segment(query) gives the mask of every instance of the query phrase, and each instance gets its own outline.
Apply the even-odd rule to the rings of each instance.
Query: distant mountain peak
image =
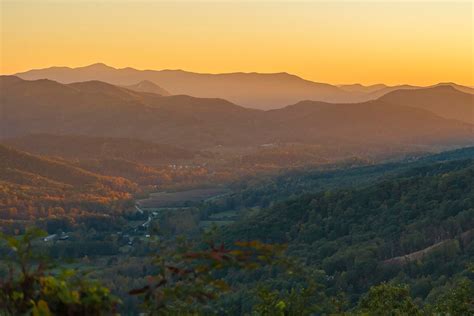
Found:
[[[432,86],[432,87],[437,88],[437,87],[457,89],[461,88],[466,88],[470,89],[468,87],[464,87],[453,82],[441,82],[437,84]]]
[[[434,86],[425,88],[421,88],[424,89],[441,90],[448,90],[459,91],[456,87],[457,85],[446,83],[442,83],[444,84],[438,84]]]
[[[142,80],[136,84],[127,86],[123,86],[128,89],[139,92],[144,92],[157,94],[163,96],[169,96],[170,94],[169,92],[150,80]]]
[[[140,87],[158,87],[158,85],[151,81],[147,80],[143,80],[136,84],[138,85],[135,86]]]
[[[98,62],[100,63],[95,63],[87,66],[81,67],[77,67],[79,68],[86,69],[101,70],[105,70],[116,69],[116,68],[109,66],[104,63]]]
[[[431,87],[439,87],[447,89],[451,89],[461,91],[465,93],[472,94],[470,95],[474,94],[474,90],[472,87],[460,85],[456,83],[452,82],[441,82]]]

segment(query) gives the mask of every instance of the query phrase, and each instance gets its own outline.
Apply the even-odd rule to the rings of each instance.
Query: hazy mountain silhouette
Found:
[[[281,107],[307,99],[334,102],[348,102],[359,101],[361,97],[360,93],[345,90],[333,85],[312,82],[287,73],[275,73],[271,74],[251,73],[205,74],[188,72],[180,70],[138,70],[131,68],[117,69],[100,63],[84,67],[75,68],[61,67],[55,67],[33,70],[17,74],[21,78],[30,80],[41,79],[49,79],[63,83],[98,80],[131,88],[138,82],[145,81],[156,84],[172,94],[184,94],[199,97],[212,97],[223,98],[240,105],[252,108],[268,109]]]
[[[413,89],[418,87],[406,85],[389,87],[381,84],[369,86],[363,86],[358,84],[337,86],[305,80],[297,76],[286,73],[241,73],[207,74],[196,73],[179,70],[139,70],[131,68],[116,69],[101,63],[76,68],[62,67],[55,67],[32,70],[17,74],[21,78],[29,80],[42,79],[48,79],[64,83],[97,80],[121,86],[126,86],[131,90],[156,93],[162,95],[172,94],[177,95],[181,94],[207,98],[222,98],[245,107],[260,109],[275,109],[304,100],[310,100],[341,103],[361,102],[375,99],[389,92],[400,89]],[[159,87],[151,87],[152,84]]]
[[[465,86],[459,85],[455,83],[450,82],[446,82],[444,83],[440,83],[433,86],[433,87],[442,86],[450,86],[460,91],[471,94],[474,94],[474,88]]]
[[[140,92],[144,92],[153,93],[164,96],[169,96],[170,94],[169,92],[152,82],[147,80],[144,80],[134,85],[124,86],[126,88],[135,91]]]
[[[352,93],[352,97],[355,102],[360,102],[372,100],[377,99],[382,96],[392,91],[408,89],[417,89],[422,87],[407,85],[403,85],[389,86],[382,84],[378,84],[366,86],[359,84],[353,84],[349,85],[340,85],[339,87],[342,89]]]
[[[461,140],[469,141],[473,136],[473,126],[459,122],[445,119],[428,111],[397,104],[392,104],[379,99],[355,104],[333,104],[311,101],[305,101],[282,109],[268,112],[273,116],[273,122],[279,122],[280,127],[284,127],[293,133],[292,138],[298,136],[300,141],[324,142],[324,140],[333,140],[343,142],[351,142],[364,141],[368,143],[395,143],[399,142],[415,144],[430,144]]]
[[[1,137],[8,137],[40,133],[63,134],[133,138],[156,141],[160,143],[194,145],[214,145],[236,141],[244,143],[252,139],[252,131],[258,126],[254,121],[261,111],[246,109],[221,99],[207,99],[184,96],[173,96],[163,97],[155,94],[135,92],[127,89],[96,81],[69,84],[65,85],[49,80],[26,81],[13,76],[1,76],[0,81],[1,106],[0,125]],[[231,133],[233,137],[229,139],[227,133]],[[239,134],[238,130],[248,130]]]
[[[380,100],[388,103],[397,104],[402,104],[422,109],[428,110],[442,117],[464,121],[470,123],[474,123],[474,95],[472,94],[464,93],[451,85],[441,84],[433,87],[421,89],[409,90],[399,90],[391,92],[381,97]]]
[[[62,84],[48,80],[27,81],[11,76],[0,77],[2,112],[0,119],[2,136],[9,137],[35,133],[69,134],[134,138],[162,143],[201,148],[218,145],[257,145],[274,142],[298,142],[319,143],[332,141],[341,143],[350,142],[430,144],[461,144],[474,141],[473,125],[443,118],[427,110],[414,108],[414,101],[401,99],[377,100],[352,104],[335,104],[306,101],[277,110],[263,111],[244,108],[222,99],[206,99],[180,95],[164,97],[155,94],[135,92],[98,81],[68,84]],[[458,90],[454,96],[447,88],[436,88],[435,92],[442,93],[436,97],[446,104],[452,103],[451,97],[456,98],[458,93],[470,97]],[[415,97],[416,102],[421,103],[422,97]]]
[[[415,86],[409,85],[399,85],[397,86],[387,86],[381,89],[374,91],[368,93],[365,97],[370,100],[375,99],[377,99],[384,95],[393,91],[402,90],[410,90],[422,88],[422,87]]]
[[[341,88],[359,92],[361,95],[361,99],[366,99],[368,100],[377,99],[393,91],[404,90],[410,90],[423,89],[432,87],[443,86],[450,86],[458,90],[467,93],[472,94],[474,93],[474,89],[464,86],[453,83],[440,83],[435,85],[427,87],[416,86],[410,85],[402,85],[390,86],[380,85],[364,86],[356,84],[354,85],[350,85],[349,88],[346,86],[341,86]]]
[[[379,84],[371,85],[367,86],[359,84],[347,84],[345,85],[339,85],[338,87],[346,91],[354,93],[359,93],[362,95],[376,92],[377,91],[384,89],[389,88],[388,86],[383,84]]]

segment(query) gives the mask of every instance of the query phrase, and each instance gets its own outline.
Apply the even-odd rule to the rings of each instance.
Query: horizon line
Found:
[[[284,74],[296,77],[302,80],[320,84],[326,84],[338,87],[344,86],[359,85],[366,87],[378,85],[384,85],[387,87],[394,87],[406,85],[416,87],[428,87],[443,84],[453,84],[467,87],[474,88],[474,82],[468,84],[460,83],[450,80],[434,81],[429,84],[422,84],[405,82],[393,83],[389,84],[379,81],[372,83],[353,82],[349,83],[337,83],[321,81],[317,81],[305,78],[299,75],[285,71],[270,72],[250,71],[207,72],[202,72],[187,70],[180,68],[173,69],[171,68],[153,69],[149,68],[142,69],[129,66],[123,67],[113,66],[104,62],[96,62],[80,66],[59,66],[55,65],[38,68],[31,68],[26,70],[13,73],[0,73],[3,76],[17,76],[20,74],[32,71],[37,71],[55,68],[64,68],[74,70],[74,69],[87,68],[94,66],[102,66],[117,70],[122,70],[127,69],[139,71],[154,71],[158,72],[163,71],[179,71],[189,73],[204,75],[220,75],[243,74],[275,75],[280,74]]]

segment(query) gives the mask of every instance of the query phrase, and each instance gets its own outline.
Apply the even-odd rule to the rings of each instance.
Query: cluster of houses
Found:
[[[135,238],[140,235],[144,236],[146,238],[150,238],[149,229],[151,222],[160,214],[156,211],[151,211],[153,212],[148,212],[148,217],[146,221],[137,226],[133,227],[129,227],[126,231],[122,232],[117,232],[117,234],[121,239],[123,241],[130,246],[133,245]],[[135,207],[137,211],[141,214],[145,213],[137,204]]]
[[[131,246],[134,242],[135,238],[139,236],[143,236],[146,238],[150,238],[151,236],[148,231],[151,223],[158,215],[158,211],[154,211],[149,213],[148,219],[144,222],[134,227],[129,227],[126,231],[122,232],[117,232],[117,237],[118,235],[120,241]],[[43,239],[44,242],[48,243],[60,241],[64,241],[70,239],[69,233],[63,232],[62,233],[52,234],[45,237]],[[136,209],[139,213],[144,214],[144,211],[137,206],[136,205]]]

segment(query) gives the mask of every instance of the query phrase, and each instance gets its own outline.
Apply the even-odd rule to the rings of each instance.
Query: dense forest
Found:
[[[0,220],[2,220],[1,230],[7,230],[15,227],[19,228],[36,221],[61,219],[72,224],[76,219],[79,223],[86,217],[103,218],[133,205],[132,194],[138,189],[136,184],[124,178],[118,177],[110,177],[94,173],[77,167],[67,162],[44,157],[39,157],[4,146],[0,144]]]
[[[118,150],[124,155],[131,154],[136,147],[143,149],[139,143],[135,148],[124,150],[122,142],[128,143],[127,140],[110,139],[106,140],[77,137],[56,137],[41,135],[35,137],[39,142],[54,141],[61,149],[62,156],[47,156],[32,154],[0,143],[0,223],[0,231],[11,231],[35,224],[49,231],[56,227],[66,230],[74,229],[86,222],[105,228],[113,222],[117,222],[120,215],[134,209],[134,200],[159,187],[190,186],[203,183],[211,179],[216,182],[226,179],[226,174],[211,174],[208,169],[199,165],[163,165],[155,167],[115,156]],[[84,159],[65,159],[68,148],[61,145],[64,140],[72,142],[100,143],[103,150],[109,143],[112,152],[102,155],[83,154]],[[168,152],[169,155],[181,154],[180,150],[171,148]],[[34,144],[31,138],[24,138],[23,142]],[[153,148],[148,151],[143,151],[143,155],[151,155]],[[108,229],[117,229],[115,224]],[[138,151],[134,155],[141,155]]]
[[[394,315],[441,314],[460,315],[473,312],[474,202],[474,147],[426,156],[415,155],[400,161],[376,164],[355,160],[313,169],[295,170],[257,178],[244,178],[222,190],[179,191],[165,195],[169,202],[176,201],[180,204],[169,204],[156,215],[145,209],[144,213],[123,210],[110,213],[107,221],[90,218],[77,225],[70,225],[52,216],[39,226],[48,229],[52,242],[41,241],[47,235],[20,230],[0,248],[1,254],[14,258],[10,249],[21,247],[15,243],[31,243],[35,252],[51,258],[47,270],[34,271],[41,258],[34,255],[22,256],[12,263],[1,262],[3,298],[10,300],[3,308],[33,310],[47,309],[54,314],[66,310],[76,316],[86,308],[92,313],[111,313],[134,314],[139,310],[156,314],[277,315],[362,314],[379,315],[390,309]],[[29,292],[33,303],[10,301],[14,288],[21,292],[21,279],[9,274],[7,266],[19,267],[26,263],[33,271],[29,282],[37,282],[37,292]],[[56,175],[48,167],[59,163],[61,168],[78,168],[72,164],[33,156],[5,148],[4,155],[29,160],[28,169],[49,179]],[[112,179],[79,168],[68,185],[73,190],[78,190],[86,179],[107,183]],[[50,288],[73,295],[80,288],[80,296],[74,303],[53,299],[44,288],[45,280]],[[4,165],[4,170],[16,170],[15,161]],[[91,297],[101,304],[89,305]],[[199,199],[199,194],[206,194],[212,198]],[[59,288],[64,280],[68,288]],[[215,224],[200,226],[208,221]]]
[[[438,163],[429,163],[383,178],[375,183],[340,189],[336,188],[299,196],[277,203],[224,229],[223,236],[229,240],[259,240],[271,243],[287,243],[290,254],[303,259],[306,264],[321,268],[327,276],[327,283],[332,292],[342,291],[348,294],[350,300],[355,301],[372,285],[391,280],[411,284],[414,297],[429,301],[440,292],[440,287],[445,286],[449,280],[467,274],[468,264],[473,260],[474,216],[474,160],[467,159]]]

